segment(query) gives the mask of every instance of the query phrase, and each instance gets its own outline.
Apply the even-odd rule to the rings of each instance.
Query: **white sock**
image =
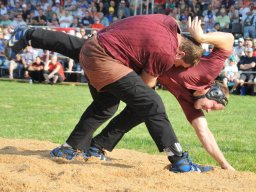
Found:
[[[71,147],[69,144],[65,143],[62,145],[65,147]]]

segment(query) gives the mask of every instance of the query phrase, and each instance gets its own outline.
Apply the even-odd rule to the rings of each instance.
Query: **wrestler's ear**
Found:
[[[180,50],[177,50],[176,55],[176,59],[181,59],[185,56],[185,52]]]

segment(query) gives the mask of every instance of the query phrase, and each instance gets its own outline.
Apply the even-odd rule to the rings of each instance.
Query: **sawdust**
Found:
[[[216,168],[212,172],[206,173],[196,173],[176,174],[168,171],[168,162],[165,156],[161,155],[152,155],[124,149],[119,149],[107,154],[111,161],[101,161],[97,159],[92,159],[86,162],[81,159],[70,161],[49,159],[49,151],[58,145],[46,141],[6,139],[0,138],[0,192],[24,192],[51,191],[62,192],[66,191],[77,192],[89,191],[98,192],[132,192],[136,191],[145,192],[152,192],[157,191],[161,192],[168,191],[192,191],[213,192],[211,191],[239,192],[243,191],[250,192],[256,191],[256,174],[248,172],[236,172],[226,171]]]

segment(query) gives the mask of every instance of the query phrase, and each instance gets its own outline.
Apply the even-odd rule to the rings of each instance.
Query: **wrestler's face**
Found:
[[[202,99],[198,99],[194,104],[194,107],[197,109],[201,109],[207,111],[205,112],[209,112],[215,110],[220,110],[224,109],[224,106],[216,101],[208,99],[209,98],[200,98]]]
[[[201,109],[207,111],[205,112],[209,112],[215,110],[221,110],[225,108],[223,104],[216,102],[218,101],[207,99],[209,98],[204,97],[204,98],[197,99],[194,104],[194,107],[197,109]],[[206,89],[202,91],[201,90],[199,95],[203,95],[206,94],[209,89]]]

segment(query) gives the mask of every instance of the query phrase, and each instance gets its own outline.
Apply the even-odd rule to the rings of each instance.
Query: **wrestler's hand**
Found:
[[[188,19],[188,29],[191,35],[198,43],[202,43],[204,39],[204,34],[203,30],[201,26],[201,20],[199,20],[197,16],[196,16],[192,22],[192,20],[190,16]]]

